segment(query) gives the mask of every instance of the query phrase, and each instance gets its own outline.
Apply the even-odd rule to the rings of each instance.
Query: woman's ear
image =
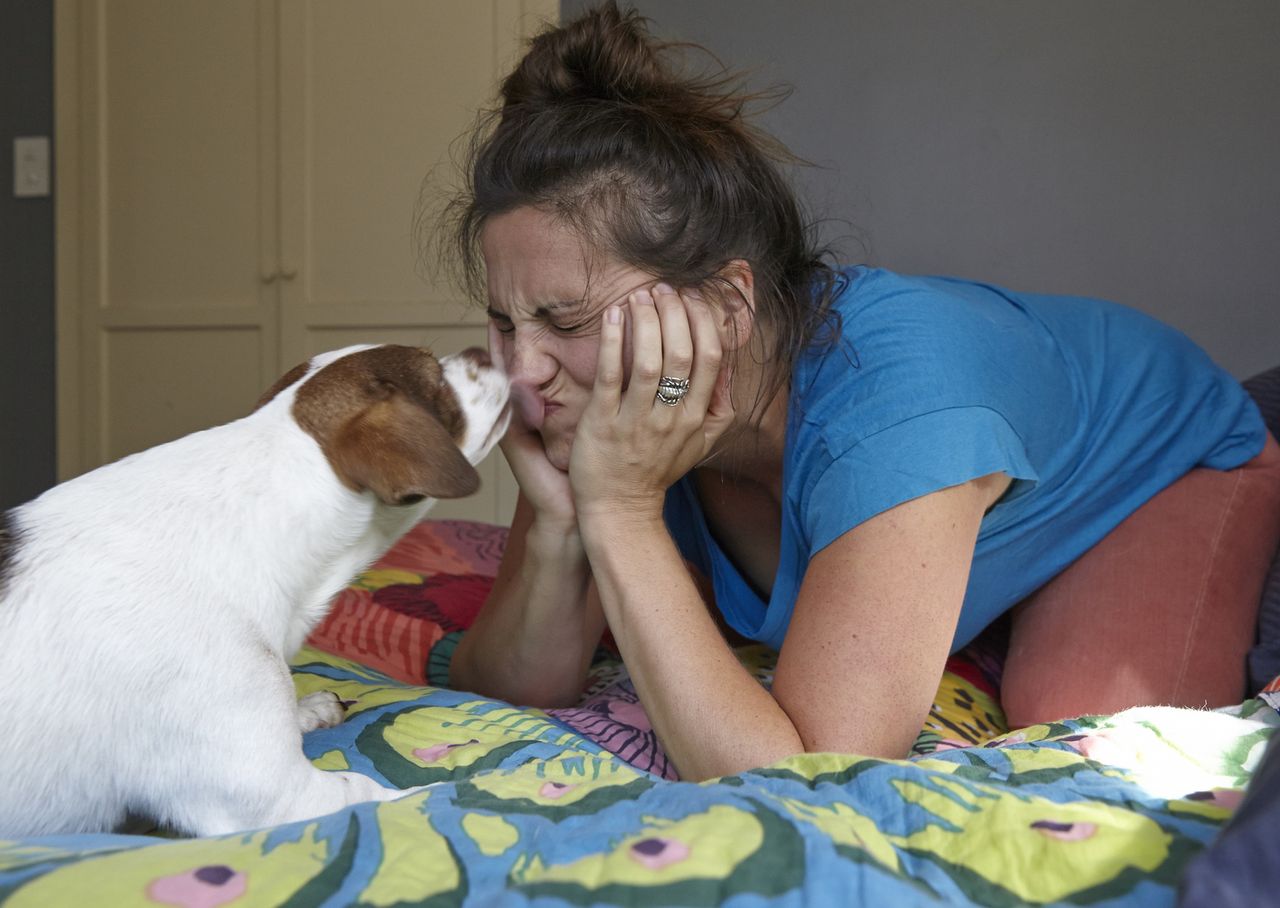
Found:
[[[735,259],[726,264],[717,274],[726,285],[720,295],[722,344],[726,350],[735,350],[744,347],[750,339],[754,328],[756,305],[754,295],[754,275],[750,263],[741,259]]]

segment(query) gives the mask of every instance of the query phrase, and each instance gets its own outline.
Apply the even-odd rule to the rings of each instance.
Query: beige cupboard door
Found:
[[[462,134],[532,30],[556,16],[558,3],[546,0],[61,0],[57,8],[60,470],[65,477],[162,441],[243,415],[276,375],[317,352],[363,341],[425,344],[442,353],[485,342],[483,317],[429,279],[411,230],[420,187],[428,173],[447,165],[451,144]],[[497,452],[481,468],[484,483],[479,496],[440,504],[432,515],[510,522],[515,485]]]
[[[60,468],[68,476],[185,433],[243,415],[278,366],[278,306],[275,287],[261,278],[274,270],[278,240],[274,17],[270,8],[251,0],[175,3],[164,0],[115,0],[109,3],[62,3],[57,7],[58,225],[59,360],[64,394],[60,393]]]

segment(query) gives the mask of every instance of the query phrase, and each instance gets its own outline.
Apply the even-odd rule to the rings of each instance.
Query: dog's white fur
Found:
[[[341,721],[343,708],[331,693],[310,696],[299,707],[287,664],[342,587],[421,519],[435,499],[397,506],[343,484],[319,443],[295,421],[292,404],[298,391],[334,361],[374,347],[363,345],[317,356],[302,377],[243,419],[133,455],[63,484],[8,514],[14,540],[6,577],[0,581],[0,837],[112,830],[131,812],[196,835],[218,834],[323,815],[359,801],[392,799],[402,794],[355,772],[326,772],[313,767],[300,750],[300,732]],[[507,426],[507,381],[483,356],[461,354],[439,361],[466,418],[466,434],[454,440],[470,464],[484,457]]]

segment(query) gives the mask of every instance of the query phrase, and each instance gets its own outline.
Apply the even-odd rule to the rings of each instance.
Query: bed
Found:
[[[437,783],[400,801],[360,805],[314,820],[216,838],[178,839],[162,833],[67,836],[0,842],[0,899],[11,906],[97,905],[252,906],[351,905],[493,906],[628,905],[1172,905],[1182,871],[1227,822],[1277,723],[1280,686],[1218,712],[1152,708],[1015,730],[1007,729],[998,705],[999,627],[952,659],[910,760],[807,754],[758,770],[697,785],[677,780],[615,655],[603,647],[579,705],[540,712],[445,688],[449,657],[491,584],[506,536],[503,528],[460,521],[426,521],[346,590],[295,661],[294,678],[300,695],[325,688],[355,702],[344,725],[305,735],[304,751],[322,769],[355,769],[399,788]],[[743,648],[738,655],[762,683],[769,684],[773,658],[761,648]]]

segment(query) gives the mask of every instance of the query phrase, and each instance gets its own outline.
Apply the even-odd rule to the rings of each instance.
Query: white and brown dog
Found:
[[[321,355],[285,375],[243,419],[155,447],[66,482],[0,519],[0,838],[112,830],[130,813],[192,835],[219,834],[322,815],[359,801],[392,799],[402,794],[355,772],[322,772],[301,751],[300,732],[342,721],[343,706],[332,693],[314,694],[298,702],[287,665],[340,589],[422,518],[435,499],[468,496],[479,486],[475,464],[489,452],[508,425],[508,380],[478,348],[438,360],[423,349],[384,345],[352,347]]]

